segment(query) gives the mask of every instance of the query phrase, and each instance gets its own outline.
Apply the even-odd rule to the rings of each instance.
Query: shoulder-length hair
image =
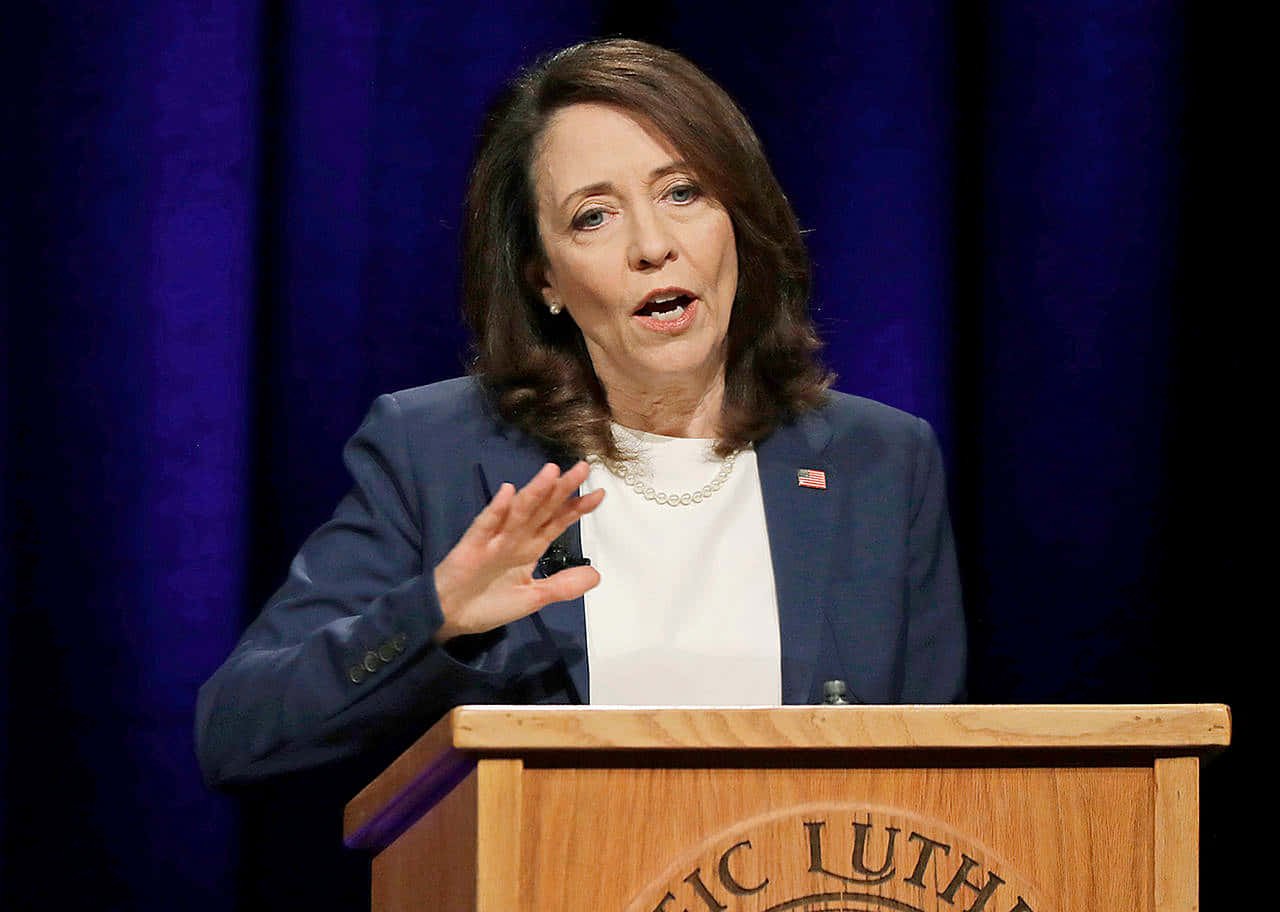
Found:
[[[797,220],[768,163],[754,130],[729,96],[696,66],[676,53],[637,40],[609,39],[580,43],[543,59],[515,78],[497,98],[485,122],[466,197],[464,253],[464,314],[474,339],[472,371],[484,380],[501,417],[567,455],[625,458],[614,443],[606,394],[595,374],[582,335],[570,318],[551,316],[529,277],[545,259],[536,223],[536,201],[531,169],[543,130],[555,111],[578,102],[616,105],[653,124],[689,164],[703,187],[726,208],[734,227],[740,274],[727,335],[724,403],[716,450],[722,455],[765,438],[783,422],[820,404],[833,376],[818,359],[820,344],[808,312],[811,270]]]

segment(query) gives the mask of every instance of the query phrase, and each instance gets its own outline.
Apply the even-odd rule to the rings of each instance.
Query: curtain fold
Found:
[[[979,487],[984,513],[978,547],[983,567],[972,604],[987,625],[973,686],[982,692],[1009,688],[1034,700],[1154,700],[1151,628],[1158,541],[1170,454],[1166,450],[1171,347],[1169,326],[1175,303],[1181,184],[1182,24],[1178,4],[1153,2],[989,5],[984,143],[981,377],[974,378],[981,406]]]
[[[16,189],[13,292],[6,335],[10,407],[4,441],[9,496],[5,519],[15,566],[15,593],[8,605],[5,884],[17,909],[50,892],[47,872],[57,857],[75,856],[68,892],[110,907],[137,908],[162,896],[199,895],[214,908],[235,902],[231,801],[204,790],[191,760],[191,707],[196,686],[238,636],[246,554],[247,407],[256,185],[257,8],[251,4],[167,3],[111,6],[65,4],[33,13],[23,52],[34,86],[23,110],[22,178]]]

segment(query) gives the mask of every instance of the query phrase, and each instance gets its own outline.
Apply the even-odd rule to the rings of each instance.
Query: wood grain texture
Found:
[[[374,859],[375,912],[426,908],[497,910],[622,909],[690,859],[721,857],[752,819],[772,821],[753,846],[805,826],[791,811],[819,805],[886,820],[923,821],[971,841],[985,871],[1012,871],[1040,900],[1034,912],[1103,909],[1197,912],[1198,758],[1230,743],[1230,712],[1220,704],[1148,706],[897,706],[748,708],[462,707],[436,725],[347,806],[348,838],[380,831],[408,806],[422,816]],[[712,908],[684,874],[672,881],[670,910]],[[753,865],[782,860],[782,849],[753,849],[732,861],[743,881],[767,872]],[[848,866],[848,816],[832,844]],[[735,894],[732,912],[770,908]],[[946,890],[943,878],[962,875],[939,871],[931,888]],[[726,888],[719,871],[706,890]]]
[[[422,817],[372,860],[372,912],[419,912],[426,907],[423,897],[430,897],[432,908],[455,910],[475,910],[477,899],[476,861],[478,848],[477,781],[474,773],[462,781],[427,814]]]
[[[1198,870],[1199,864],[1199,757],[1171,757],[1156,759],[1154,765],[1155,789],[1154,852],[1155,912],[1199,912]]]
[[[936,819],[906,814],[901,809],[861,804],[811,803],[748,819],[681,854],[664,874],[639,891],[625,912],[648,912],[665,904],[690,906],[684,900],[713,897],[708,905],[743,912],[762,909],[847,907],[946,912],[973,907],[998,912],[1016,908],[1020,901],[1034,912],[1051,912],[1056,908],[1001,857]],[[861,848],[856,830],[863,827]],[[697,871],[697,887],[689,878]]]
[[[482,912],[509,912],[520,908],[521,810],[522,765],[519,759],[484,759],[428,813],[373,859],[373,912],[418,912],[425,908]]]
[[[476,871],[477,912],[509,912],[523,907],[520,901],[520,885],[522,826],[522,762],[518,759],[487,758],[479,761],[476,768],[478,821]]]
[[[850,746],[862,749],[974,748],[1218,748],[1230,743],[1230,716],[1227,707],[1215,704],[1177,704],[1169,705],[1004,705],[801,707],[717,709],[675,708],[546,707],[473,706],[456,708],[445,721],[452,731],[452,747],[465,750],[614,749],[824,749]]]
[[[521,865],[527,909],[622,909],[646,886],[665,876],[685,852],[762,814],[821,802],[862,804],[896,809],[937,821],[938,829],[959,831],[984,847],[1046,897],[1060,897],[1059,912],[1081,909],[1152,909],[1152,772],[1150,767],[949,769],[785,769],[612,768],[603,766],[587,769],[527,768],[524,793],[526,850]],[[699,908],[694,895],[677,896],[670,909]],[[742,868],[743,881],[764,876],[769,870]],[[754,909],[751,899],[740,899],[732,909]]]
[[[461,777],[473,760],[466,752],[647,749],[822,750],[834,747],[882,750],[973,748],[1040,749],[1063,748],[1145,748],[1211,752],[1230,743],[1229,708],[1219,704],[1173,704],[1165,705],[1002,705],[795,707],[735,709],[474,706],[458,707],[435,725],[345,807],[344,832],[348,845],[376,850],[386,844],[376,838],[381,816],[411,807],[423,812],[444,788]]]

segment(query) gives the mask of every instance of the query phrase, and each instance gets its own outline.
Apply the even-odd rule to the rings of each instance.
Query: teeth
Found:
[[[656,312],[652,314],[653,318],[658,320],[665,321],[673,320],[682,314],[685,308],[678,305],[670,311]]]
[[[651,303],[658,304],[666,303],[676,299],[681,296],[679,293],[674,293],[653,298]]]

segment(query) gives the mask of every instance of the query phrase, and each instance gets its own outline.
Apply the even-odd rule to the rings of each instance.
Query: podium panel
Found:
[[[349,804],[346,818],[347,844],[373,850],[374,909],[545,910],[587,909],[626,912],[776,912],[786,910],[896,912],[1056,912],[1101,908],[1190,912],[1197,909],[1199,756],[1228,744],[1230,720],[1225,706],[793,707],[774,709],[659,709],[463,707],[450,714]]]

